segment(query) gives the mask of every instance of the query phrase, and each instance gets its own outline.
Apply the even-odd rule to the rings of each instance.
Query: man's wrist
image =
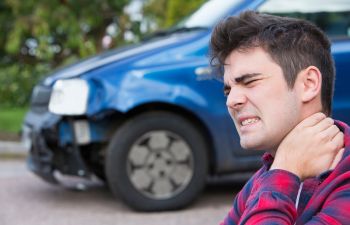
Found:
[[[286,171],[293,174],[299,178],[300,180],[304,180],[304,178],[297,168],[294,168],[287,164],[288,163],[281,164],[283,163],[275,163],[275,162],[271,165],[270,170],[281,170]]]

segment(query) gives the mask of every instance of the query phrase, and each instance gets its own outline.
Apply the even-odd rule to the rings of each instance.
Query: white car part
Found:
[[[59,80],[55,82],[50,99],[49,106],[49,111],[56,114],[63,115],[83,115],[87,110],[87,106],[89,94],[89,86],[86,80],[78,79],[70,79],[68,80]]]

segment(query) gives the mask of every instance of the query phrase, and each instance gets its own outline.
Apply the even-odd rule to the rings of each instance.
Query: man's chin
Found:
[[[246,141],[242,141],[241,139],[240,144],[243,149],[250,150],[265,150],[267,149],[263,147],[265,146],[259,145],[261,144]]]

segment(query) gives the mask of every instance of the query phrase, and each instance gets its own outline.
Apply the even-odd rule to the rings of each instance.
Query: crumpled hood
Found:
[[[95,69],[111,63],[137,55],[143,54],[149,52],[163,51],[166,46],[169,46],[183,42],[185,42],[193,37],[193,32],[192,34],[188,33],[189,34],[174,35],[161,39],[156,39],[153,41],[138,44],[116,49],[91,57],[66,67],[60,68],[52,73],[52,74],[43,80],[45,86],[51,86],[56,80],[61,79],[67,79],[71,78],[78,77],[83,74]]]

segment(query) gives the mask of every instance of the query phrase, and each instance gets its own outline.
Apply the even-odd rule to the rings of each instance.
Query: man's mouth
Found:
[[[241,121],[241,125],[244,126],[256,123],[257,122],[261,120],[258,118],[247,118],[249,119],[245,119]]]

